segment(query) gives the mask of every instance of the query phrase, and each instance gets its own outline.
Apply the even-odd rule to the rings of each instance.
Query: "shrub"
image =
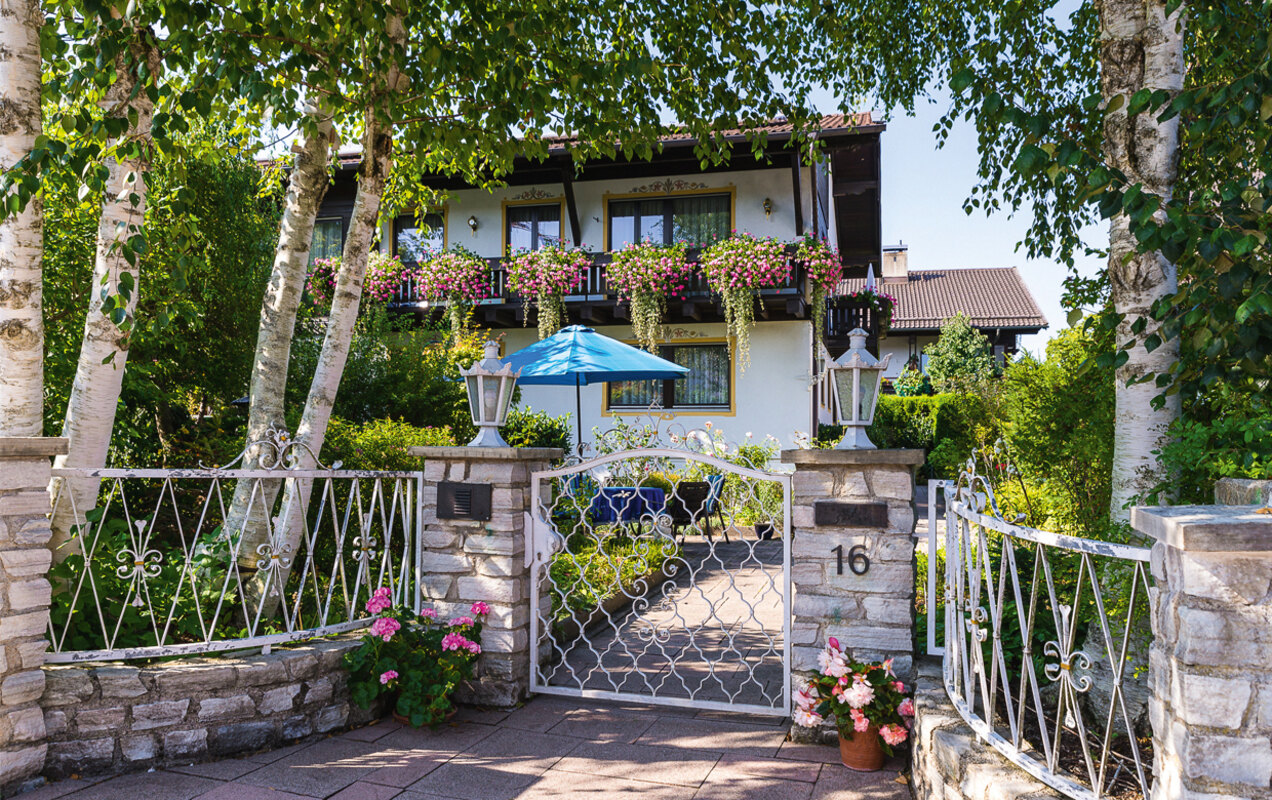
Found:
[[[1272,410],[1265,396],[1258,392],[1246,392],[1220,384],[1205,395],[1190,409],[1190,415],[1176,420],[1171,429],[1172,437],[1158,453],[1164,475],[1147,500],[1152,504],[1164,499],[1184,503],[1212,503],[1215,481],[1225,477],[1263,479],[1272,478],[1272,419]]]
[[[566,456],[570,454],[574,437],[570,415],[553,416],[544,411],[535,411],[525,408],[512,408],[506,423],[499,431],[511,447],[526,448],[561,448]]]
[[[924,351],[928,358],[927,372],[938,392],[969,391],[979,383],[993,376],[995,372],[993,352],[988,338],[972,327],[970,320],[966,315],[959,313],[942,324],[940,336],[936,342],[927,346]]]
[[[911,366],[907,365],[899,376],[892,383],[895,393],[900,396],[916,396],[933,394],[933,389],[931,381],[928,375]]]
[[[400,471],[420,470],[420,459],[407,455],[407,448],[414,446],[453,446],[456,442],[449,428],[418,427],[399,420],[386,419],[363,423],[355,423],[333,417],[329,424],[321,459],[329,465],[339,461],[344,469]]]
[[[954,480],[977,448],[987,447],[999,438],[1001,427],[988,403],[978,395],[947,394],[936,397],[933,420],[933,450],[929,453],[927,466],[931,477]]]
[[[1090,326],[1065,329],[1047,344],[1044,362],[1027,356],[1007,366],[1002,383],[1001,411],[1005,439],[1013,462],[1031,488],[1035,506],[1042,502],[1047,514],[1033,513],[1035,524],[1047,529],[1079,535],[1103,537],[1108,531],[1113,449],[1114,407],[1114,374],[1111,366],[1100,366],[1095,357],[1113,351],[1111,333]]]

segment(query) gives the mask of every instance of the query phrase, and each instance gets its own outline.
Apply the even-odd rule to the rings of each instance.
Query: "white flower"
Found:
[[[859,681],[853,684],[850,688],[841,692],[840,697],[842,702],[846,702],[851,708],[860,709],[870,704],[874,698],[874,690],[868,683]]]
[[[822,717],[814,712],[795,709],[792,714],[793,723],[802,727],[816,727],[820,725],[822,721]]]

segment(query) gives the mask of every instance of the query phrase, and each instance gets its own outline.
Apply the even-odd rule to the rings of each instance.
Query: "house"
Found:
[[[438,175],[429,185],[448,190],[446,205],[429,213],[420,227],[414,214],[399,216],[382,231],[383,244],[409,262],[428,250],[460,245],[490,260],[495,297],[476,306],[475,322],[502,335],[506,354],[536,342],[535,311],[505,289],[501,259],[508,252],[556,243],[585,247],[595,255],[587,283],[578,294],[565,298],[569,323],[584,323],[620,340],[634,341],[626,304],[606,288],[605,272],[610,252],[630,241],[662,237],[669,242],[675,230],[694,229],[701,238],[722,237],[735,230],[794,242],[807,232],[831,241],[841,253],[846,275],[865,275],[869,265],[878,263],[881,244],[879,204],[879,137],[885,127],[866,114],[824,116],[817,135],[827,157],[814,166],[803,165],[791,145],[791,126],[778,121],[765,127],[766,148],[758,159],[739,131],[726,134],[739,145],[727,163],[703,168],[693,153],[694,140],[678,134],[664,138],[660,152],[647,162],[618,158],[586,162],[577,172],[564,143],[553,147],[547,160],[517,162],[504,188],[487,192]],[[613,416],[646,414],[654,401],[687,429],[711,421],[732,439],[773,434],[786,446],[812,427],[816,405],[813,392],[814,361],[808,287],[798,268],[785,285],[761,292],[750,343],[751,363],[744,371],[734,361],[719,304],[698,277],[682,298],[669,303],[661,355],[693,369],[684,381],[587,386],[582,389],[582,430],[613,427]],[[357,155],[342,158],[318,216],[313,257],[339,255],[356,193]],[[522,388],[522,404],[556,414],[575,413],[574,388],[534,386]],[[427,314],[437,305],[405,288],[390,306],[400,313]]]
[[[897,305],[889,332],[879,344],[879,354],[891,353],[892,357],[884,379],[896,378],[910,362],[920,369],[926,368],[925,347],[937,340],[942,324],[959,313],[968,316],[973,327],[989,338],[997,359],[1001,362],[1018,352],[1020,336],[1039,333],[1048,323],[1016,267],[933,269],[913,270],[909,268],[907,247],[903,244],[883,247],[881,276],[875,281],[879,290],[896,298]],[[865,286],[866,278],[847,278],[840,285],[839,293],[851,293]],[[828,348],[834,358],[839,353],[828,335]]]

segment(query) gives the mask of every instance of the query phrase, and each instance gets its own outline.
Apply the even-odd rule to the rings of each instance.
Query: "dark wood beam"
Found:
[[[601,306],[590,304],[585,304],[580,307],[578,314],[579,319],[583,322],[593,325],[602,325],[608,323],[610,318],[606,308]]]
[[[798,151],[791,151],[791,163],[794,216],[796,235],[801,237],[805,234],[802,204],[801,177],[801,161]]]
[[[613,317],[615,321],[620,320],[626,320],[630,319],[629,306],[625,304],[616,304],[613,309]]]
[[[807,305],[802,297],[791,298],[786,301],[786,310],[789,315],[795,318],[800,319],[804,318],[806,314]]]
[[[691,319],[697,321],[701,321],[702,316],[702,312],[698,303],[691,301],[685,301],[682,305],[681,313],[684,318]]]
[[[879,189],[879,180],[853,180],[851,181],[835,181],[832,192],[835,197],[851,196],[864,194],[870,191]]]
[[[574,246],[578,248],[581,244],[581,229],[578,209],[573,188],[571,168],[563,166],[560,171],[561,181],[563,185],[567,208]]]

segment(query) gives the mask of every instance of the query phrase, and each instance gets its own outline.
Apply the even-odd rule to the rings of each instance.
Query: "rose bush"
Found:
[[[443,721],[454,707],[451,698],[456,687],[463,681],[471,678],[473,666],[480,651],[482,621],[490,610],[485,602],[473,603],[468,614],[441,624],[437,611],[428,607],[417,614],[404,606],[394,607],[389,587],[378,588],[365,606],[368,613],[377,615],[360,647],[344,655],[344,663],[350,673],[350,699],[364,709],[380,697],[387,697],[394,712],[414,726],[435,725]]]
[[[839,734],[848,740],[859,733],[878,735],[882,740],[884,751],[891,756],[892,748],[905,742],[913,721],[914,708],[905,686],[894,674],[890,659],[880,664],[853,661],[841,649],[837,640],[831,636],[826,647],[818,656],[819,670],[803,689],[795,691],[793,697],[796,708],[792,715],[794,723],[806,727],[817,727],[825,718],[834,717]]]

